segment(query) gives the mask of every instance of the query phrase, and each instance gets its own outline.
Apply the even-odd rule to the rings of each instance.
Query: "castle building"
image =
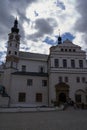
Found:
[[[59,35],[58,39],[58,43],[56,46],[52,46],[50,49],[49,55],[41,54],[26,52],[19,51],[20,45],[20,36],[18,27],[18,23],[17,18],[14,22],[14,26],[11,28],[11,32],[8,37],[8,43],[6,59],[5,66],[3,70],[1,68],[0,75],[0,107],[3,103],[1,102],[5,102],[4,100],[8,99],[9,105],[10,106],[24,106],[22,107],[29,106],[52,106],[56,103],[63,103],[70,99],[76,103],[80,104],[85,103],[83,104],[87,105],[87,67],[86,52],[82,50],[81,51],[81,47],[74,44],[69,40],[67,39],[63,42],[62,43],[62,39]]]

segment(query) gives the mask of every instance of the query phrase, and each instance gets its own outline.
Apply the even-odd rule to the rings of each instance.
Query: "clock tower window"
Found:
[[[11,51],[9,51],[8,54],[11,54]]]
[[[15,55],[17,55],[17,52],[15,50]]]
[[[15,44],[16,49],[17,48],[17,44]]]

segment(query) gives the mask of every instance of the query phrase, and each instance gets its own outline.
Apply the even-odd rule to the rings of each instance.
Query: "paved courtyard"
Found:
[[[87,110],[67,110],[65,111],[58,111],[42,112],[33,112],[17,113],[0,113],[0,130],[87,130]]]

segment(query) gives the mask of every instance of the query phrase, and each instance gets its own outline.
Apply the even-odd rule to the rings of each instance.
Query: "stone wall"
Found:
[[[9,101],[9,97],[2,97],[0,94],[0,107],[8,107]]]

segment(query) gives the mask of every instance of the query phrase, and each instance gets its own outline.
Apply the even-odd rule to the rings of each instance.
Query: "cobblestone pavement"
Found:
[[[0,130],[87,130],[87,110],[68,110],[66,111],[55,111],[51,112],[53,111],[47,112],[36,112],[20,113],[0,113]]]

